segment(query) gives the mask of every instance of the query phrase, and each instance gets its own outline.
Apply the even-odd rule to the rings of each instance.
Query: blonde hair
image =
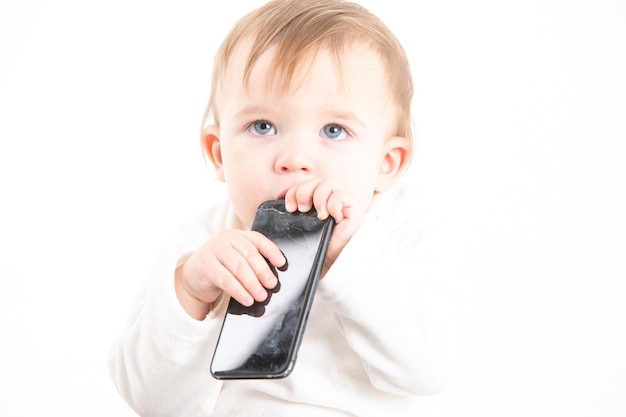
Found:
[[[275,47],[270,83],[277,79],[284,92],[288,89],[298,66],[313,59],[320,49],[328,50],[335,59],[336,64],[340,67],[342,54],[351,46],[360,41],[379,55],[386,70],[391,99],[397,107],[397,124],[393,135],[406,138],[411,156],[413,139],[411,117],[411,103],[414,89],[406,53],[397,39],[382,21],[360,5],[342,0],[272,0],[241,18],[226,37],[217,52],[214,63],[210,97],[202,122],[203,130],[211,116],[219,125],[219,110],[216,106],[216,96],[234,49],[244,41],[252,42],[242,81],[245,85],[256,61],[269,47]]]

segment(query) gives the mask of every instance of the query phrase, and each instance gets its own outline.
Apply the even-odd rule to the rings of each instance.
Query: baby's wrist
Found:
[[[212,311],[214,303],[201,300],[194,296],[188,291],[184,281],[183,269],[186,259],[178,264],[175,271],[175,281],[174,283],[176,296],[180,304],[189,316],[197,320],[204,320],[210,311]],[[185,257],[188,259],[189,256]]]

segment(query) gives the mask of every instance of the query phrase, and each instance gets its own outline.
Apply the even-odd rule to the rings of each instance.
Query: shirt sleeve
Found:
[[[379,199],[372,207],[366,220],[354,235],[320,283],[319,294],[336,313],[341,330],[349,345],[360,358],[372,384],[381,390],[393,393],[427,395],[439,393],[453,383],[463,369],[470,342],[470,330],[465,310],[465,303],[470,287],[445,245],[446,240],[454,237],[418,213],[418,198],[406,190],[394,191],[393,196]]]
[[[211,236],[211,229],[207,223],[199,218],[186,224],[173,237],[161,254],[148,276],[133,305],[124,328],[110,349],[108,360],[110,374],[120,394],[139,415],[164,416],[210,415],[221,387],[221,382],[212,378],[209,371],[212,354],[221,326],[221,320],[211,313],[201,322],[187,315],[176,297],[174,286],[174,272],[178,262],[182,256],[195,250]],[[226,215],[218,213],[218,218]]]

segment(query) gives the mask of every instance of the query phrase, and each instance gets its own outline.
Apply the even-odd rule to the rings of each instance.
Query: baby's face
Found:
[[[269,88],[267,78],[273,55],[272,49],[263,54],[252,69],[247,89],[242,83],[244,67],[248,54],[247,48],[239,47],[229,62],[228,73],[222,84],[215,104],[220,116],[219,135],[221,165],[218,169],[218,177],[226,183],[230,198],[237,214],[246,227],[250,226],[256,209],[261,202],[282,197],[289,188],[315,177],[335,183],[352,193],[364,207],[368,207],[377,188],[378,175],[383,162],[385,140],[389,137],[395,124],[396,112],[389,94],[383,65],[377,55],[366,47],[355,46],[341,58],[341,71],[335,65],[330,55],[325,52],[319,53],[307,72],[297,72],[288,91],[283,93],[278,88]]]

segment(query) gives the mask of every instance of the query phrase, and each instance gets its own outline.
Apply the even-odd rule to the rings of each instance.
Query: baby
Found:
[[[409,66],[403,48],[381,20],[354,3],[332,0],[273,0],[242,18],[227,36],[216,56],[211,95],[203,123],[202,140],[205,153],[227,190],[228,200],[216,203],[181,229],[165,250],[133,307],[128,323],[111,350],[109,362],[112,377],[122,396],[141,416],[341,416],[422,415],[429,396],[451,385],[462,366],[467,331],[459,297],[444,284],[444,270],[432,267],[423,253],[422,233],[414,206],[418,203],[400,179],[413,154],[410,108],[413,90]],[[259,203],[273,199],[284,199],[288,211],[307,211],[314,207],[321,219],[332,216],[336,223],[324,264],[324,270],[294,371],[287,379],[222,381],[211,378],[209,364],[219,333],[226,303],[231,296],[245,306],[264,301],[277,282],[268,262],[278,269],[288,260],[268,238],[249,229]]]

